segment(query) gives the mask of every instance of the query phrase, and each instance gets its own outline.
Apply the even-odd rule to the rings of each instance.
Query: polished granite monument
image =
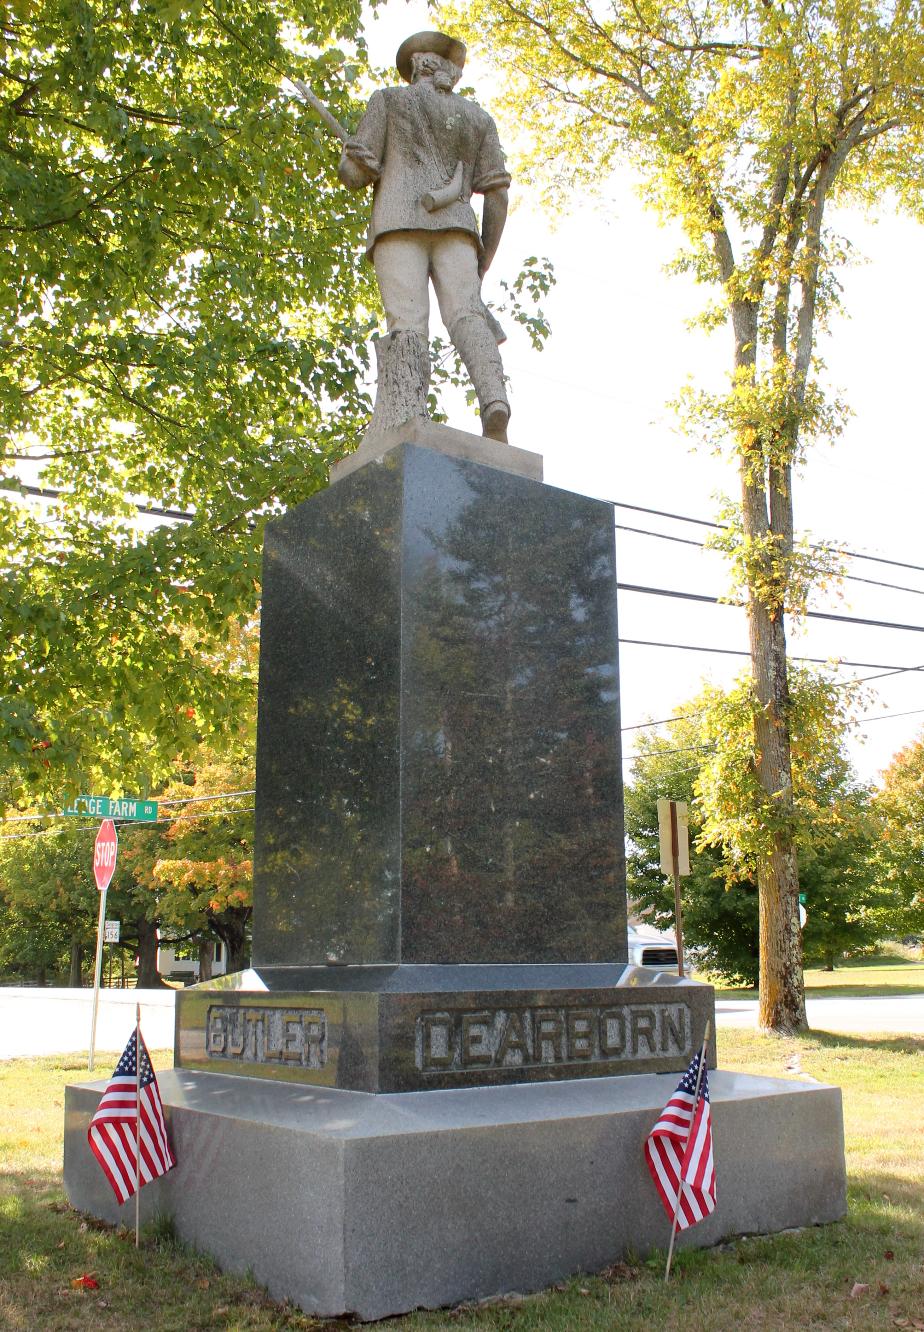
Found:
[[[539,458],[487,442],[504,469],[405,440],[268,526],[265,543],[259,707],[252,970],[179,995],[176,1065],[380,1093],[683,1069],[700,1043],[712,1006],[712,988],[627,965],[613,506],[541,484]]]
[[[178,1167],[141,1191],[142,1217],[169,1213],[179,1236],[314,1314],[355,1313],[365,1319],[537,1287],[667,1243],[669,1228],[643,1162],[642,1145],[715,1010],[711,987],[627,964],[613,515],[610,506],[543,485],[537,456],[420,420],[371,441],[337,469],[331,486],[267,529],[260,691],[253,963],[250,970],[178,993],[175,1068],[159,1079]],[[680,1245],[835,1220],[847,1206],[840,1094],[837,1088],[718,1072],[709,1074],[719,1190],[716,1212],[677,1240]],[[67,1088],[64,1180],[72,1204],[115,1223],[131,1217],[133,1201],[120,1209],[87,1146],[86,1131],[105,1082]]]

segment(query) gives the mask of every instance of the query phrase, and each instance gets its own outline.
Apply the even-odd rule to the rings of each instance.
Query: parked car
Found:
[[[677,970],[677,954],[675,937],[670,933],[661,931],[642,923],[628,925],[628,959],[630,964],[655,968],[662,970]]]

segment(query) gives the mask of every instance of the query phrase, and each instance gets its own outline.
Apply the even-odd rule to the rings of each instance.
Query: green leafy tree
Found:
[[[828,222],[832,206],[851,201],[872,205],[887,196],[920,215],[924,177],[924,28],[920,1],[884,6],[827,0],[770,5],[752,0],[731,0],[725,5],[628,0],[477,0],[444,8],[441,19],[503,70],[502,111],[531,128],[530,166],[558,201],[601,188],[617,159],[639,169],[648,203],[683,226],[687,244],[679,263],[715,293],[704,322],[729,327],[732,349],[728,392],[717,396],[691,395],[692,414],[712,445],[729,439],[740,474],[741,502],[729,542],[749,618],[754,696],[750,747],[756,803],[771,814],[772,835],[754,864],[760,900],[760,1024],[787,1032],[805,1025],[798,905],[797,814],[793,798],[792,703],[787,675],[785,615],[803,608],[812,563],[795,541],[792,472],[812,438],[836,434],[841,416],[819,385],[815,338],[837,305],[838,271],[847,250]]]
[[[181,751],[232,726],[241,701],[233,685],[216,691],[202,648],[223,636],[228,616],[253,614],[262,516],[280,503],[299,501],[325,482],[329,462],[351,447],[368,408],[360,384],[374,293],[368,266],[357,262],[364,225],[360,204],[335,182],[337,145],[283,84],[286,73],[306,78],[347,122],[359,112],[349,92],[363,64],[358,5],[348,0],[313,8],[288,0],[237,0],[233,6],[154,4],[116,7],[93,0],[46,0],[7,7],[0,86],[0,346],[1,485],[14,489],[23,476],[67,493],[40,515],[14,497],[0,500],[5,699],[0,718],[8,798],[24,793],[57,804],[62,788],[151,789]],[[189,524],[139,525],[136,501],[195,514]]]
[[[0,968],[4,975],[18,975],[44,983],[50,979],[76,987],[93,980],[99,900],[92,869],[94,836],[99,824],[68,823],[22,825],[22,831],[0,844]],[[136,958],[139,985],[156,985],[157,920],[149,911],[150,902],[126,867],[125,846],[132,833],[122,829],[118,868],[107,893],[107,917],[121,921],[120,948],[132,967]]]
[[[882,787],[875,797],[875,808],[880,820],[880,835],[877,847],[877,867],[886,896],[883,918],[883,934],[924,936],[924,735],[897,754],[884,774]]]
[[[364,248],[366,202],[336,181],[337,141],[293,93],[290,76],[307,80],[345,125],[356,124],[362,105],[352,94],[366,67],[357,0],[309,6],[294,0],[238,0],[232,5],[153,3],[115,6],[96,0],[44,0],[7,6],[0,80],[0,449],[0,615],[3,620],[0,801],[39,801],[56,808],[63,791],[148,792],[170,777],[176,755],[233,732],[243,701],[237,680],[215,690],[207,652],[226,635],[228,620],[252,618],[258,595],[260,536],[267,514],[302,500],[326,483],[329,465],[355,445],[370,409],[362,381],[378,298]],[[511,316],[541,338],[545,323],[527,307],[548,279],[536,263],[509,288]],[[38,511],[9,492],[35,481],[60,495]],[[137,505],[193,515],[191,523],[138,518]]]
[[[752,985],[758,982],[760,945],[759,900],[755,871],[764,841],[773,835],[759,804],[760,794],[750,748],[753,696],[749,679],[726,692],[710,687],[681,708],[666,732],[641,738],[632,778],[625,792],[627,833],[629,838],[628,883],[630,896],[651,914],[657,925],[673,926],[673,890],[660,872],[656,802],[660,796],[689,802],[693,873],[682,881],[685,938],[708,970],[730,981]],[[793,680],[793,736],[795,811],[798,820],[797,843],[807,904],[804,944],[807,955],[832,967],[838,954],[873,943],[880,930],[883,895],[877,884],[874,863],[876,824],[870,812],[868,792],[857,783],[843,750],[848,711],[843,689],[818,674],[799,669]]]

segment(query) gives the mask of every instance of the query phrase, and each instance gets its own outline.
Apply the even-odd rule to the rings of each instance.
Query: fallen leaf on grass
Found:
[[[70,1284],[72,1288],[79,1289],[99,1289],[99,1283],[95,1278],[95,1274],[84,1274],[72,1279]]]
[[[862,1295],[869,1293],[870,1288],[867,1283],[855,1282],[850,1292],[849,1298],[854,1299],[858,1298]]]
[[[893,1319],[893,1325],[897,1327],[904,1328],[910,1326],[910,1320],[903,1317],[897,1317]]]
[[[207,1290],[210,1286],[210,1282],[208,1278],[199,1278],[195,1283],[197,1288],[201,1290]]]
[[[884,1259],[888,1261],[893,1261],[895,1256],[894,1251],[890,1250],[886,1250],[883,1255]]]
[[[890,1290],[890,1286],[879,1280],[878,1287],[880,1296],[884,1296],[888,1294]]]
[[[591,1294],[589,1288],[583,1287],[578,1287],[578,1293],[583,1296],[587,1296]]]

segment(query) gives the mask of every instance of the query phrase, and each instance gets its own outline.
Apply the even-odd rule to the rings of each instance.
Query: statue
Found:
[[[473,384],[479,403],[483,435],[505,443],[510,410],[498,345],[505,335],[482,301],[481,281],[497,250],[505,224],[510,180],[494,121],[481,107],[452,91],[462,74],[467,49],[461,42],[439,32],[420,32],[403,41],[396,55],[396,66],[406,85],[375,91],[354,135],[348,136],[312,95],[308,98],[344,141],[338,176],[350,189],[373,185],[373,204],[366,251],[374,266],[386,316],[387,336],[375,342],[380,377],[370,435],[425,415],[430,369],[428,344],[429,284],[432,280],[444,324]],[[474,192],[485,196],[480,233],[471,201]]]

